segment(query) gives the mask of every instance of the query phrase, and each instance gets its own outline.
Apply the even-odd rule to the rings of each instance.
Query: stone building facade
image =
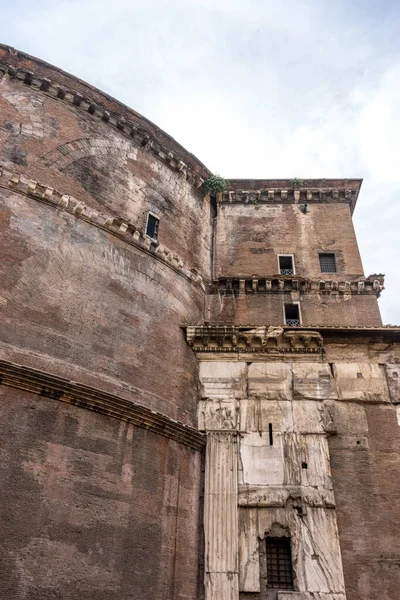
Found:
[[[399,485],[400,328],[382,325],[377,300],[384,286],[383,275],[364,275],[351,218],[360,190],[361,180],[230,180],[227,190],[210,197],[203,186],[211,174],[202,163],[151,122],[100,91],[51,65],[5,46],[0,46],[1,333],[0,337],[1,489],[2,522],[0,591],[5,600],[280,600],[398,600],[400,586]]]

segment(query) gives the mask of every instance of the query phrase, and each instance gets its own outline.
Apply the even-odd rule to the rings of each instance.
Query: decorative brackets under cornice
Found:
[[[186,326],[186,338],[189,345],[197,352],[256,352],[272,354],[292,353],[323,354],[323,338],[319,332],[299,329],[286,331],[280,326],[242,327],[215,325],[206,325],[202,326]]]

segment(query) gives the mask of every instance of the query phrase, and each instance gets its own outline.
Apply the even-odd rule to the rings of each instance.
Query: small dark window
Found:
[[[289,537],[266,537],[266,544],[267,578],[267,588],[293,590],[293,574],[291,554],[291,542]]]
[[[157,240],[158,232],[159,220],[157,217],[150,213],[148,213],[146,228],[146,235],[154,240]]]
[[[284,305],[285,315],[285,324],[293,326],[301,325],[300,324],[299,304],[286,304]]]
[[[291,275],[294,273],[293,262],[293,257],[289,255],[285,256],[279,256],[279,264],[280,274],[287,275]]]
[[[323,254],[319,254],[320,266],[322,274],[323,273],[333,273],[337,271],[336,266],[335,254],[325,253],[321,253]]]

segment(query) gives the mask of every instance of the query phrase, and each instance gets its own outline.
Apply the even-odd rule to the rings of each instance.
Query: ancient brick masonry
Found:
[[[377,300],[385,286],[382,273],[365,277],[351,220],[362,180],[230,180],[226,190],[209,197],[203,184],[211,174],[204,165],[151,122],[100,91],[49,64],[0,45],[0,245],[2,264],[0,352],[1,504],[4,525],[0,547],[1,597],[7,600],[165,600],[397,600],[400,587],[399,494],[400,327],[382,327]]]

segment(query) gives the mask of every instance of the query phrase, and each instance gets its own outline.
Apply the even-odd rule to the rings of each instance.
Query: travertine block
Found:
[[[273,431],[278,432],[293,431],[292,403],[290,401],[270,400],[263,398],[252,397],[247,399],[240,400],[240,416],[239,427],[241,431],[251,432],[252,431],[269,431],[269,424],[273,426]]]
[[[385,367],[387,378],[388,385],[389,389],[390,399],[392,403],[400,403],[400,365],[393,364],[386,364]]]
[[[238,473],[242,483],[253,484],[268,484],[272,485],[283,484],[284,480],[284,453],[283,440],[281,435],[274,435],[274,444],[270,446],[269,435],[266,431],[261,433],[254,432],[244,434],[240,441],[240,455],[242,471]]]
[[[308,510],[306,519],[300,521],[302,548],[301,554],[302,570],[304,574],[304,580],[301,587],[315,594],[329,594],[326,598],[334,594],[345,594],[345,589],[341,561],[340,545],[335,512],[329,509],[318,508]]]
[[[257,515],[255,511],[247,510],[239,510],[239,590],[249,592],[260,592],[260,576],[259,553],[259,542],[257,532]]]
[[[328,441],[325,435],[316,435],[312,434],[310,435],[304,435],[300,436],[298,447],[298,459],[301,469],[301,485],[332,490],[332,484],[330,467]]]
[[[316,402],[312,400],[297,400],[292,403],[293,425],[294,431],[301,433],[323,433],[325,430],[325,414],[323,402]]]
[[[295,399],[314,399],[318,400],[327,399],[333,399],[337,398],[334,381],[331,375],[329,364],[313,363],[293,363],[293,394]]]
[[[250,396],[262,396],[265,398],[276,400],[291,400],[291,394],[292,377],[289,365],[285,363],[269,362],[261,363],[261,362],[249,364],[248,371],[248,384]]]
[[[224,398],[228,397],[243,398],[246,396],[246,363],[234,362],[213,361],[211,362],[200,362],[200,372],[201,392],[202,398]]]
[[[380,365],[372,363],[335,363],[334,368],[339,400],[351,400],[367,402],[389,402],[389,396],[388,389],[383,369]]]

